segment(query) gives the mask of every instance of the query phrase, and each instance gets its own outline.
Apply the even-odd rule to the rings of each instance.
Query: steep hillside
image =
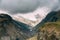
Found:
[[[60,22],[49,22],[45,24],[41,27],[40,28],[39,32],[37,33],[38,34],[26,40],[60,40]]]
[[[53,21],[50,21],[42,25],[42,26],[41,25],[36,35],[34,35],[33,37],[27,38],[25,35],[22,35],[23,33],[21,32],[21,29],[20,29],[19,28],[17,29],[17,25],[13,23],[13,20],[12,19],[10,21],[9,18],[7,18],[6,16],[5,17],[0,17],[0,40],[60,40],[60,12],[57,12],[57,14],[53,18],[51,18]],[[5,19],[7,19],[5,20]],[[1,16],[1,15],[0,15]],[[3,19],[3,20],[2,20]],[[57,20],[56,19],[57,19]],[[56,21],[55,20],[56,20]],[[22,24],[21,25],[22,25]],[[27,35],[28,35],[28,34]]]
[[[59,10],[55,16],[57,19],[58,20],[54,21],[55,20],[54,16],[53,19],[52,17],[53,21],[50,21],[46,23],[41,27],[40,28],[38,34],[26,40],[60,40],[60,12]]]

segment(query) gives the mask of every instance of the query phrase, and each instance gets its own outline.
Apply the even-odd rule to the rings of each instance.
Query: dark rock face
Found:
[[[24,40],[26,39],[22,36],[24,35],[21,35],[20,31],[21,32],[19,28],[17,29],[16,27],[19,25],[15,25],[14,21],[11,16],[10,16],[6,14],[0,14],[0,40]],[[19,30],[18,31],[18,29],[19,29]]]
[[[9,25],[9,24],[12,20],[12,19],[9,15],[5,14],[0,14],[0,30],[1,28],[0,33],[1,33],[0,37],[6,35],[7,35],[7,27],[5,26]]]
[[[12,21],[12,17],[7,14],[0,14],[0,20],[1,18],[0,22],[8,21]]]

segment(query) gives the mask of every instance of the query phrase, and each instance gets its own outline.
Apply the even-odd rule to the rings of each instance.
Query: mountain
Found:
[[[57,12],[57,14],[55,15],[56,19],[52,16],[52,18],[49,21],[44,24],[39,28],[38,34],[36,34],[36,35],[26,40],[60,40],[60,11]],[[57,20],[56,20],[57,19]],[[53,20],[53,21],[52,21]]]
[[[46,19],[45,19],[42,21],[43,23],[42,23],[43,25],[42,26],[39,24],[36,27],[37,28],[37,31],[35,29],[31,33],[27,27],[30,25],[24,24],[25,23],[19,22],[18,20],[17,21],[13,19],[12,19],[12,17],[10,17],[9,15],[5,15],[4,13],[3,15],[0,15],[0,38],[1,40],[30,40],[31,39],[31,40],[35,40],[36,39],[36,40],[39,40],[39,39],[45,39],[45,37],[46,37],[47,40],[53,40],[54,39],[54,40],[57,39],[57,40],[60,40],[60,38],[59,38],[60,36],[59,35],[60,35],[60,12],[55,12],[56,14],[54,14],[54,12],[52,12],[54,15],[51,14],[50,15],[52,15],[52,16],[49,16],[47,14]],[[43,22],[44,20],[45,22]],[[39,35],[41,35],[40,37]],[[47,22],[45,23],[45,22]],[[22,31],[24,31],[22,32]],[[35,34],[33,35],[33,34]],[[47,35],[45,36],[45,35]],[[50,18],[51,17],[51,18]],[[48,20],[48,21],[47,20]],[[44,24],[43,24],[44,23]],[[28,31],[27,30],[28,30]],[[59,35],[58,35],[59,34]],[[47,37],[46,36],[47,36]],[[55,37],[55,38],[54,38]]]
[[[46,23],[41,27],[40,28],[36,35],[33,36],[33,37],[26,39],[29,40],[60,40],[60,22],[48,22]]]

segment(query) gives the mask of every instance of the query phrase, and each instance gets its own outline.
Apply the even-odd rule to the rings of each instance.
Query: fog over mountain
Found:
[[[60,5],[58,4],[60,4],[60,0],[0,0],[0,10],[2,10],[6,11],[10,13],[27,13],[35,11],[36,9],[40,7],[41,8],[42,7],[46,7],[51,8],[49,9],[55,11],[60,9]]]

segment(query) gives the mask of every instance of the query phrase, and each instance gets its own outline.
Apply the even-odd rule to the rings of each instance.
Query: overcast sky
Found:
[[[44,11],[42,14],[46,13],[46,11],[45,13],[44,9],[47,9],[48,7],[49,10],[48,9],[47,14],[49,11],[52,11],[60,10],[60,6],[59,3],[60,5],[60,0],[0,0],[0,8],[1,12],[8,12],[10,14],[15,14],[13,15],[18,16],[17,13],[21,14],[25,14],[29,15],[27,14],[35,16],[33,15],[36,14],[38,11],[41,15],[41,13],[40,9],[41,10],[42,7],[43,10],[42,11]],[[27,19],[27,16],[23,16],[26,17]],[[37,11],[37,9],[38,9],[38,10]],[[30,17],[30,19],[31,19],[31,18]]]
[[[56,11],[57,7],[59,9],[58,7],[60,3],[60,0],[0,0],[0,10],[9,11],[7,12],[16,13],[23,13],[32,12],[38,8],[39,7],[47,6],[48,7],[52,8],[54,10],[55,9]]]

